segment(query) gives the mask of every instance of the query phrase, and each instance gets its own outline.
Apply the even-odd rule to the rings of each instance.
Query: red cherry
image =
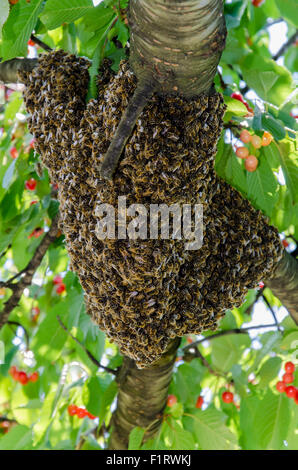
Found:
[[[258,165],[258,159],[253,155],[249,155],[245,160],[245,167],[247,171],[251,172],[255,171]]]
[[[261,4],[266,0],[252,0],[252,3],[254,7],[258,7],[262,5]]]
[[[235,92],[231,94],[231,98],[235,99],[242,102],[243,104],[244,100],[241,94],[236,92]]]
[[[200,396],[197,398],[196,405],[195,404],[196,408],[201,409],[202,406],[204,402],[204,400],[202,396]]]
[[[63,281],[62,277],[60,275],[56,275],[53,280],[53,284],[58,285],[62,283]]]
[[[285,384],[292,383],[294,381],[294,377],[292,373],[287,373],[283,374],[283,375],[282,379]]]
[[[282,240],[282,244],[286,249],[289,245],[289,242],[285,239]]]
[[[26,373],[22,371],[21,370],[18,374],[18,380],[22,385],[26,385],[28,383],[29,379]]]
[[[238,147],[235,152],[238,157],[242,159],[244,159],[248,157],[249,155],[249,151],[247,147],[243,146],[242,147]]]
[[[34,149],[35,143],[35,139],[32,139],[29,144],[29,147],[32,149]]]
[[[298,404],[298,389],[296,389],[296,394],[294,398],[296,404]]]
[[[33,178],[30,179],[26,181],[25,182],[25,188],[31,191],[34,191],[36,187],[37,183],[35,179]]]
[[[259,282],[259,287],[260,289],[264,288],[264,282],[262,281]]]
[[[172,394],[168,396],[167,402],[167,406],[170,407],[171,407],[177,403],[177,397],[174,395]]]
[[[193,341],[194,340],[190,337],[187,337],[186,340],[188,344],[191,344]]]
[[[270,145],[271,141],[272,143],[273,137],[269,132],[265,131],[264,132],[264,133],[262,137],[262,146],[266,146]]]
[[[36,371],[32,373],[29,377],[29,381],[33,382],[34,383],[35,381],[36,383],[39,377],[39,373]]]
[[[30,202],[30,206],[31,206],[35,204],[39,202],[36,200],[34,200]]]
[[[293,386],[287,386],[285,390],[286,394],[289,398],[295,398],[297,391],[295,387]]]
[[[27,43],[28,45],[33,47],[34,45],[35,47],[35,42],[33,40],[29,39]]]
[[[58,285],[56,289],[56,293],[58,294],[62,294],[66,289],[66,287],[64,283],[62,283]]]
[[[34,306],[36,307],[33,307],[31,311],[32,311],[32,314],[37,315],[41,314],[40,313],[40,308],[38,306]]]
[[[68,412],[70,416],[73,416],[77,414],[78,408],[76,405],[72,404],[68,406]]]
[[[248,143],[250,142],[252,137],[250,133],[245,129],[243,129],[240,134],[240,140],[244,143]]]
[[[283,381],[279,381],[278,383],[277,381],[276,387],[277,391],[281,393],[285,392],[286,386],[286,385]]]
[[[16,147],[12,147],[10,150],[10,152],[11,158],[16,159],[18,156],[18,149],[17,151]]]
[[[226,391],[222,393],[222,400],[226,403],[232,403],[234,398],[234,397],[233,393],[229,392],[230,391]]]
[[[262,139],[258,136],[257,135],[253,135],[251,138],[251,142],[254,148],[258,149],[261,148],[262,144]]]
[[[16,366],[11,366],[9,369],[9,373],[14,379],[15,373],[16,375],[17,370]]]
[[[294,373],[295,369],[295,366],[293,362],[289,361],[285,364],[284,368],[286,372],[292,374],[290,373]]]
[[[78,408],[77,411],[77,413],[76,413],[79,418],[83,418],[87,416],[87,412],[88,413],[86,409],[82,408]]]

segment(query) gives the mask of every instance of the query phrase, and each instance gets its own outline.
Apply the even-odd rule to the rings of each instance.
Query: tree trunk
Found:
[[[294,257],[285,251],[283,257],[277,266],[274,277],[265,283],[271,289],[273,293],[281,302],[284,305],[295,322],[298,326],[298,264]]]
[[[156,363],[148,368],[142,369],[137,368],[134,361],[125,357],[118,379],[119,385],[119,391],[117,401],[117,407],[112,418],[112,430],[109,445],[109,449],[118,450],[124,450],[128,448],[128,441],[130,432],[134,427],[139,426],[146,429],[144,440],[152,438],[158,431],[162,422],[163,415],[163,411],[166,405],[169,385],[171,381],[173,366],[175,362],[178,347],[181,340],[177,338],[169,344],[168,349]]]

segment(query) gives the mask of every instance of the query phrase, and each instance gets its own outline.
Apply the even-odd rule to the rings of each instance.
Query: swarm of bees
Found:
[[[85,103],[88,84],[88,68],[91,64],[85,59],[57,51],[39,57],[39,66],[30,73],[22,73],[21,78],[26,85],[24,97],[29,115],[29,127],[36,140],[36,148],[53,181],[58,182],[62,230],[65,235],[72,269],[77,273],[84,290],[87,310],[96,324],[119,346],[122,353],[134,359],[140,368],[148,366],[162,355],[171,339],[189,333],[200,333],[206,329],[216,329],[217,323],[227,309],[240,306],[248,289],[256,287],[261,279],[270,277],[283,253],[277,230],[268,224],[266,218],[235,190],[217,176],[214,171],[214,160],[217,141],[221,132],[224,107],[222,96],[214,90],[191,99],[176,94],[165,96],[154,94],[138,120],[133,133],[127,143],[112,182],[100,178],[97,171],[99,161],[103,159],[123,113],[136,87],[136,79],[127,62],[123,61],[116,76],[110,69],[108,62],[104,62],[98,79],[99,91],[98,99]],[[117,209],[118,196],[127,196],[127,205],[140,203],[147,207],[151,204],[204,204],[204,233],[203,246],[198,250],[185,250],[185,240],[166,239],[99,239],[96,235],[98,203],[108,203]]]

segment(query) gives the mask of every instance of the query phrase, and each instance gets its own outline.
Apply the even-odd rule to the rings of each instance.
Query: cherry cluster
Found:
[[[287,361],[284,367],[285,372],[282,377],[282,380],[277,382],[276,384],[276,388],[278,392],[282,393],[286,393],[287,397],[292,398],[293,398],[296,404],[298,404],[298,389],[294,386],[289,384],[293,383],[294,379],[295,366],[292,361]]]
[[[70,404],[68,407],[68,414],[71,416],[78,416],[78,418],[83,418],[88,417],[88,418],[93,420],[97,418],[88,411],[84,408],[79,407],[73,404]]]
[[[19,371],[16,366],[11,366],[9,370],[9,373],[14,380],[21,383],[22,385],[26,385],[29,382],[37,382],[37,381],[39,377],[39,373],[36,371],[31,374],[28,375],[27,373],[23,371]]]
[[[241,146],[236,149],[236,155],[240,158],[245,160],[245,167],[247,171],[251,172],[255,171],[258,165],[258,160],[256,156],[252,154],[253,148],[258,149],[264,146],[268,146],[272,142],[273,138],[269,132],[265,131],[262,137],[260,137],[257,135],[251,135],[248,130],[245,129],[240,132],[240,140],[246,144],[250,144],[249,147],[245,146]]]
[[[58,294],[62,294],[65,290],[66,292],[66,286],[63,282],[63,280],[61,276],[60,275],[56,275],[53,280],[53,284],[57,286],[56,289],[56,293]]]

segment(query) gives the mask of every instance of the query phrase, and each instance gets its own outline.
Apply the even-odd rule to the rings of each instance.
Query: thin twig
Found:
[[[181,350],[186,350],[190,349],[206,341],[208,341],[224,336],[232,334],[248,334],[248,331],[256,329],[277,327],[276,326],[278,325],[274,324],[271,324],[267,325],[259,325],[243,328],[238,328],[227,330],[222,331],[213,335],[208,336],[194,342],[186,346]]]
[[[36,43],[38,45],[45,50],[50,52],[51,50],[52,52],[52,48],[45,43],[34,35],[35,34],[31,34],[30,39]]]
[[[186,351],[183,357],[184,361],[189,362],[189,360],[191,360],[195,358],[199,358],[204,366],[208,369],[209,373],[219,377],[227,377],[223,373],[214,370],[206,359],[199,350],[198,347],[194,347],[194,352],[190,352],[190,350]]]
[[[296,43],[295,42],[298,38],[298,30],[296,30],[296,31],[288,40],[279,50],[272,58],[274,59],[272,60],[276,60],[282,56],[292,44]]]
[[[57,319],[60,325],[69,335],[77,344],[79,344],[86,353],[92,362],[99,368],[101,368],[110,373],[116,376],[117,376],[118,371],[102,365],[92,354],[91,352],[87,350],[85,346],[75,337],[72,334],[68,329],[63,323],[59,315],[57,315]]]
[[[270,311],[272,315],[276,325],[279,331],[281,331],[280,324],[279,326],[278,321],[275,313],[272,307],[267,299],[263,293],[262,296],[261,296],[263,300],[267,306]]]

